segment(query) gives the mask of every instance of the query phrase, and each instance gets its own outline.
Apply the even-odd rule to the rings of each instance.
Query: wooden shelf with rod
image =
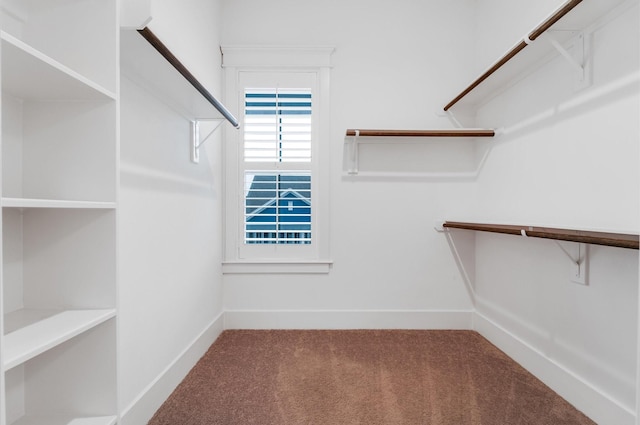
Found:
[[[189,83],[228,121],[237,129],[239,126],[238,120],[228,111],[226,107],[215,98],[197,79],[177,58],[162,42],[147,26],[137,32],[148,41]]]
[[[199,149],[212,133],[216,131],[225,120],[238,130],[240,126],[238,119],[217,99],[208,90],[148,27],[136,31],[124,29],[121,32],[121,71],[125,79],[134,83],[171,108],[190,122],[190,134],[189,138],[191,157],[191,162],[199,163]]]
[[[346,156],[345,169],[348,176],[375,177],[446,178],[474,178],[478,169],[476,150],[477,139],[493,138],[496,134],[496,130],[476,128],[457,128],[453,129],[398,130],[380,129],[347,129],[345,136]],[[370,154],[364,149],[365,170],[360,170],[361,155],[360,150],[363,145],[377,145],[374,151],[385,145],[394,152],[390,156],[382,153],[383,158],[394,157],[399,168],[390,172],[387,161],[382,167]],[[401,158],[400,164],[396,161]]]
[[[433,137],[437,138],[442,137],[467,137],[471,138],[480,137],[494,137],[496,132],[492,129],[464,129],[426,130],[386,130],[364,129],[360,130],[354,129],[350,129],[346,130],[346,137],[413,137],[417,138],[426,137]]]
[[[137,31],[127,30],[121,30],[121,61],[123,74],[133,81],[170,105],[189,120],[220,118],[227,120],[235,127],[239,128],[239,122],[224,105],[215,98],[205,87],[148,27]]]
[[[600,1],[596,0],[568,0],[518,42],[484,72],[467,86],[448,103],[443,107],[444,111],[448,111],[455,106],[466,105],[476,107],[492,95],[508,86],[520,75],[524,75],[553,54],[559,55],[556,45],[562,45],[579,36],[582,30],[589,28],[596,21],[621,5],[628,4],[627,0]]]
[[[632,249],[639,249],[640,236],[636,234],[616,233],[556,228],[513,225],[460,222],[447,221],[442,224],[443,228],[470,230],[514,235],[558,240],[600,245]]]

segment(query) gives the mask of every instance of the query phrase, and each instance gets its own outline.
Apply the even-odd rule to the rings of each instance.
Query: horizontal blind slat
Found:
[[[244,151],[244,159],[248,162],[264,162],[270,160],[277,162],[289,162],[293,161],[310,162],[311,158],[312,126],[311,118],[312,110],[312,96],[310,90],[249,89],[245,93]]]

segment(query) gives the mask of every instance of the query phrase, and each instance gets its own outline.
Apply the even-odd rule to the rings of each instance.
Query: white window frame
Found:
[[[224,206],[224,250],[223,273],[328,273],[332,262],[329,256],[329,197],[330,171],[329,84],[330,58],[334,48],[244,47],[234,47],[222,46],[224,75],[224,96],[226,107],[244,120],[244,97],[245,87],[289,87],[302,88],[311,83],[314,127],[311,168],[312,178],[312,240],[311,244],[291,245],[281,244],[244,245],[244,228],[243,131],[225,127],[223,150]]]

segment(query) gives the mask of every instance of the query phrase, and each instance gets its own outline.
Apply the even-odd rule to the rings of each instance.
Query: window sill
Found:
[[[332,260],[273,260],[266,260],[262,261],[226,261],[222,263],[222,270],[223,274],[324,274],[329,273],[333,263]]]

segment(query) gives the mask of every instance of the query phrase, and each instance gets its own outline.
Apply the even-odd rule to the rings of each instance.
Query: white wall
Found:
[[[433,312],[470,311],[470,301],[444,238],[433,230],[433,223],[454,211],[467,209],[469,184],[443,179],[353,179],[343,177],[343,148],[346,128],[450,128],[452,123],[434,113],[456,89],[455,82],[470,78],[473,47],[468,41],[472,36],[475,23],[475,1],[353,1],[227,0],[223,2],[222,45],[253,45],[334,46],[331,76],[331,138],[320,142],[330,144],[332,163],[322,165],[330,168],[331,229],[330,240],[333,269],[326,275],[224,275],[227,327],[469,327],[468,315],[452,316]],[[393,161],[390,171],[403,171],[403,162]]]
[[[602,230],[637,233],[640,227],[638,145],[640,130],[639,91],[640,77],[638,5],[632,2],[618,17],[589,35],[593,43],[593,86],[576,92],[572,71],[562,59],[554,60],[484,106],[478,113],[478,125],[504,127],[505,134],[496,140],[474,188],[475,201],[472,210],[458,212],[453,219]],[[572,283],[569,278],[569,260],[554,242],[478,233],[475,237],[475,285],[479,317],[476,326],[485,335],[599,423],[634,424],[637,351],[638,251],[591,245],[587,287]],[[502,1],[482,2],[478,19],[478,57],[491,56],[495,50],[504,51],[535,25],[528,16],[543,15],[560,4]],[[502,24],[502,8],[511,9],[507,25]],[[536,8],[521,15],[515,12],[521,7]],[[512,40],[505,44],[499,36]]]
[[[119,201],[119,406],[123,424],[144,424],[218,334],[222,325],[221,228],[221,153],[219,132],[203,145],[199,165],[189,161],[189,122],[150,93],[123,76],[121,83],[121,166]],[[219,45],[219,2],[201,0],[152,2],[153,17],[150,28],[215,96],[219,96],[221,83]]]

